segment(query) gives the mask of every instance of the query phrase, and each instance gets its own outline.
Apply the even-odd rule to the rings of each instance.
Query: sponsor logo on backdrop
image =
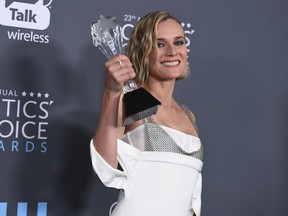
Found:
[[[7,31],[7,36],[9,40],[13,40],[29,42],[42,43],[49,43],[49,36],[38,32],[44,30],[48,28],[50,24],[50,11],[52,0],[38,0],[31,4],[31,1],[23,2],[11,0],[0,0],[0,24],[4,26],[13,27]],[[17,28],[17,30],[13,29]]]
[[[129,14],[125,14],[123,17],[124,25],[122,25],[122,33],[124,42],[124,46],[127,45],[131,32],[134,27],[135,23],[142,17],[135,15]],[[187,51],[190,52],[190,49],[192,34],[196,31],[192,29],[192,27],[191,23],[188,22],[188,23],[181,22],[185,32],[186,41]]]
[[[18,201],[17,206],[14,207],[17,208],[17,212],[16,216],[25,216],[29,215],[28,212],[28,208],[31,207],[31,203],[28,204],[27,202],[19,202]],[[47,216],[47,202],[38,202],[37,205],[37,216]],[[12,206],[9,205],[9,211],[8,208],[8,203],[6,202],[0,202],[0,215],[2,216],[11,215],[9,214],[8,214],[10,209],[14,206]]]
[[[53,103],[48,93],[36,92],[29,92],[23,91],[19,92],[16,90],[0,89],[0,153],[12,152],[14,153],[21,152],[28,153],[35,152],[46,153],[48,146],[48,137],[49,117],[50,109]]]

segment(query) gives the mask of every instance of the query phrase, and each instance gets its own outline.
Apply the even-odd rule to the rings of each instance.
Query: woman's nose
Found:
[[[174,45],[170,44],[172,45],[167,45],[166,48],[166,55],[171,56],[173,56],[177,54],[177,50]]]

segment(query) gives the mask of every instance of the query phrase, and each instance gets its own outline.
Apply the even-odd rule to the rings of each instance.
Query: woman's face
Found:
[[[187,48],[186,48],[184,31],[182,27],[179,23],[172,19],[169,19],[162,21],[158,24],[157,31],[157,49],[152,50],[149,56],[150,60],[149,71],[149,75],[155,79],[164,81],[165,80],[169,80],[178,78],[185,72],[187,65]]]

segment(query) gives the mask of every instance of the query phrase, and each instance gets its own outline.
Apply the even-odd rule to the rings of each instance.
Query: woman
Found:
[[[203,149],[195,123],[195,117],[186,107],[176,102],[173,96],[175,81],[185,78],[187,74],[187,52],[184,31],[179,21],[168,13],[163,11],[157,11],[148,14],[138,21],[132,32],[130,41],[127,46],[127,55],[119,55],[105,62],[106,72],[105,84],[98,125],[93,139],[91,143],[91,156],[94,169],[103,183],[107,186],[120,189],[118,202],[111,215],[116,216],[200,216],[202,182],[201,171],[203,163]],[[156,114],[143,120],[138,121],[126,127],[122,127],[122,88],[125,81],[133,77],[138,85],[144,88],[160,101],[161,105]],[[117,169],[119,163],[123,170]]]

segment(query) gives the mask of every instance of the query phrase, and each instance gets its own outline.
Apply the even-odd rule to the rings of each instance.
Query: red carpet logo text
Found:
[[[35,92],[27,92],[23,91],[19,93],[15,90],[0,89],[0,152],[22,152],[26,153],[35,152],[46,153],[47,151],[49,118],[50,108],[53,103],[53,101],[49,99],[50,95],[47,93]]]
[[[7,0],[6,1],[2,0],[0,3],[0,15],[1,13],[0,21],[0,25],[11,27],[22,28],[16,31],[8,30],[7,33],[8,39],[28,42],[43,43],[49,43],[49,36],[47,35],[40,34],[34,31],[27,32],[27,29],[40,30],[44,30],[48,28],[50,24],[50,12],[49,8],[53,0],[51,0],[47,3],[44,3],[44,0],[39,0],[35,3],[29,3],[13,1],[12,2]]]

